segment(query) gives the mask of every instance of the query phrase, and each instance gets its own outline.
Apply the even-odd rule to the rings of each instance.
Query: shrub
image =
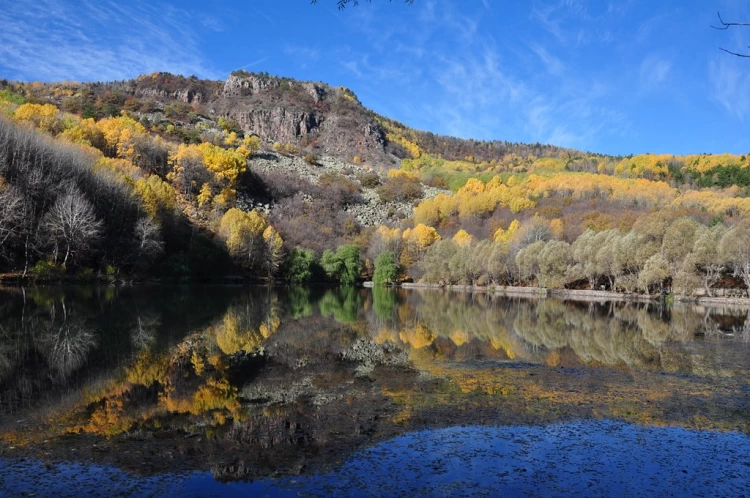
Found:
[[[382,202],[411,202],[422,198],[423,194],[422,187],[418,180],[406,178],[389,178],[384,184],[377,189],[379,195]]]
[[[42,280],[60,280],[65,274],[65,266],[61,264],[58,264],[50,260],[39,260],[31,270],[31,274],[37,279]]]
[[[358,176],[358,179],[363,188],[375,188],[381,185],[379,174],[371,171],[369,172],[365,172]]]
[[[78,281],[83,282],[90,282],[95,280],[96,276],[95,271],[90,268],[83,268],[78,272],[76,276]]]

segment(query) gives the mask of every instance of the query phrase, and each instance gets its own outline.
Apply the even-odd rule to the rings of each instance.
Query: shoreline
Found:
[[[512,297],[543,298],[555,298],[572,301],[592,301],[596,302],[615,301],[638,302],[647,303],[660,301],[661,296],[607,291],[582,290],[572,289],[551,289],[539,287],[495,286],[449,285],[412,283],[403,283],[393,287],[418,290],[422,289],[445,290],[461,292],[483,292]],[[674,302],[691,303],[701,305],[726,305],[750,307],[750,298],[744,297],[734,297],[682,296],[674,295]],[[370,288],[375,285],[370,282],[365,282],[364,286]]]

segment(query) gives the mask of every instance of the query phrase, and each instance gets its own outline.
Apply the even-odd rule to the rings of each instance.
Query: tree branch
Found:
[[[731,27],[746,27],[750,26],[750,23],[745,23],[725,22],[722,18],[720,12],[716,12],[721,25],[720,27],[715,26],[711,25],[712,28],[718,30],[727,30]]]
[[[750,54],[745,54],[733,52],[724,48],[720,47],[719,48],[719,49],[727,53],[738,57],[749,58],[750,58]]]
[[[343,10],[349,3],[353,6],[359,6],[359,0],[337,0],[337,3],[339,10]],[[403,0],[408,4],[413,4],[414,0]],[[317,4],[317,0],[311,0],[311,4]],[[369,2],[372,0],[366,0]],[[393,0],[388,0],[391,1]]]

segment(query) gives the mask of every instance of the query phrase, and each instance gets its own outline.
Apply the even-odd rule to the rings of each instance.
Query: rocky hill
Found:
[[[522,158],[556,156],[568,150],[548,145],[458,139],[415,130],[365,108],[351,90],[326,84],[240,71],[233,73],[223,82],[159,73],[144,75],[129,81],[75,84],[59,83],[36,86],[32,91],[40,102],[51,102],[69,112],[97,117],[118,114],[123,109],[154,125],[175,126],[182,132],[186,141],[190,141],[204,128],[220,119],[230,122],[246,134],[255,134],[266,143],[290,146],[300,151],[329,156],[348,162],[362,162],[384,170],[398,167],[401,159],[413,157],[424,152],[452,161],[469,157],[478,162],[500,160],[511,154]]]

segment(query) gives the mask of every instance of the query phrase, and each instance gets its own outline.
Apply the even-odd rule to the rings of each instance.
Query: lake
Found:
[[[0,289],[0,495],[181,496],[331,496],[561,496],[580,495],[740,496],[750,494],[750,310],[715,307],[511,298],[475,293],[414,290],[339,288],[254,288],[219,286],[142,286]]]

